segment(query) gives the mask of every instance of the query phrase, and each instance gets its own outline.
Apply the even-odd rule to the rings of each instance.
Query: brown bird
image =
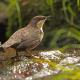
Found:
[[[42,40],[43,38],[44,33],[43,30],[43,25],[45,22],[47,18],[47,16],[36,16],[32,18],[32,19],[27,26],[16,31],[5,43],[0,46],[4,49],[11,47],[16,49],[17,51],[17,49],[22,50],[26,50],[24,49],[29,50],[31,50],[38,46]]]

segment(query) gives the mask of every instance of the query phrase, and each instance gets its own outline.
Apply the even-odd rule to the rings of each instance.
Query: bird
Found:
[[[11,48],[15,48],[17,50],[32,50],[38,46],[41,42],[43,38],[44,34],[43,28],[44,24],[48,17],[49,16],[45,16],[39,15],[40,16],[36,16],[31,19],[28,25],[20,29],[13,33],[13,35],[5,42],[0,46],[4,49],[11,47]]]

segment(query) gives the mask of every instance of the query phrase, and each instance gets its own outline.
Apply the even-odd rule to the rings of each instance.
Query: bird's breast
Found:
[[[44,34],[42,27],[41,29],[39,29],[35,31],[33,36],[37,38],[35,39],[37,39],[41,42],[43,38]]]
[[[42,27],[40,30],[40,42],[43,38],[44,34]]]
[[[30,29],[29,32],[28,36],[26,35],[25,34],[25,38],[22,43],[21,42],[17,48],[23,48],[30,49],[30,50],[35,48],[35,47],[39,45],[43,38],[43,30],[41,29],[37,29],[33,30],[35,29]],[[26,38],[27,38],[27,39],[26,40]]]

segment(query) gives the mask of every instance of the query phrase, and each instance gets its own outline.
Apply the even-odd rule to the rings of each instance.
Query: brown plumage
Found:
[[[35,47],[39,45],[43,37],[44,33],[43,32],[43,28],[42,30],[43,26],[43,25],[45,21],[47,18],[46,16],[37,16],[33,18],[32,19],[27,26],[16,31],[5,43],[0,46],[3,48],[7,48],[12,47],[18,49],[24,49],[31,50],[35,48]]]

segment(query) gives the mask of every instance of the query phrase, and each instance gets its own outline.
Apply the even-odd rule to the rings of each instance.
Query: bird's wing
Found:
[[[25,36],[22,35],[26,33],[26,36],[29,35],[28,31],[24,29],[26,28],[21,28],[23,29],[20,29],[13,34],[7,41],[3,44],[2,45],[3,48],[7,48],[16,44],[18,44],[23,40],[21,39]]]
[[[27,39],[21,42],[17,48],[20,49],[32,49],[36,47],[40,42],[38,39],[33,39],[35,38],[31,39]]]

